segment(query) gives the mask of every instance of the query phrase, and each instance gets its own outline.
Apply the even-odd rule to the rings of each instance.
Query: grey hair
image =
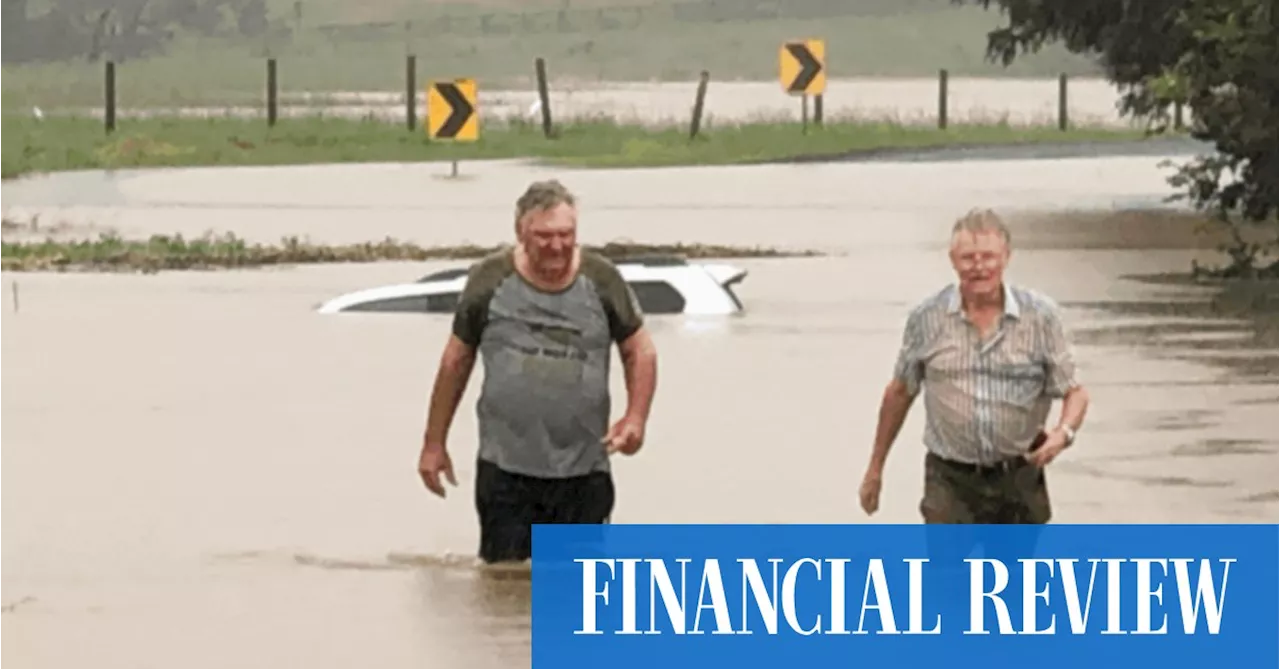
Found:
[[[992,210],[984,208],[974,208],[956,221],[952,229],[952,240],[958,234],[962,232],[973,234],[987,232],[996,232],[1000,234],[1007,247],[1011,247],[1011,233],[1001,217]]]
[[[552,208],[564,203],[572,207],[576,205],[576,198],[564,185],[556,179],[533,182],[517,200],[515,211],[515,222],[518,230],[521,222],[525,215],[533,211],[540,211]]]

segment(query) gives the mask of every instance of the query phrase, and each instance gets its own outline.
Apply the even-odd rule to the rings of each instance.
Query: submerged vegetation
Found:
[[[295,237],[286,237],[277,244],[250,243],[231,234],[186,239],[181,236],[156,235],[144,240],[128,240],[113,234],[105,234],[96,239],[24,241],[3,241],[1,254],[3,271],[48,271],[157,272],[165,270],[203,270],[308,264],[477,259],[502,247],[471,245],[426,247],[390,238],[375,242],[337,245],[317,244]],[[643,255],[674,255],[692,259],[719,258],[775,258],[819,255],[816,251],[698,244],[650,244],[626,242],[611,242],[602,246],[587,246],[614,260]]]

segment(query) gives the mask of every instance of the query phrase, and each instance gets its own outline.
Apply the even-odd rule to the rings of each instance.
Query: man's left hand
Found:
[[[603,441],[606,445],[608,453],[621,453],[627,455],[633,455],[640,449],[644,442],[645,428],[643,421],[632,417],[623,417],[610,428]]]
[[[1067,446],[1066,436],[1060,429],[1055,429],[1047,433],[1046,441],[1036,450],[1025,455],[1026,459],[1032,464],[1038,467],[1044,467],[1054,460]]]

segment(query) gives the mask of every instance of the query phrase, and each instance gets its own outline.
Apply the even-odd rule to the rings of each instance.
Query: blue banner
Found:
[[[534,669],[623,668],[838,666],[1032,668],[1279,666],[1280,536],[1277,525],[868,525],[540,525],[534,527],[532,571],[532,656]]]

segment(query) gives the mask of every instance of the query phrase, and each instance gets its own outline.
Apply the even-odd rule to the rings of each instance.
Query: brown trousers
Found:
[[[929,452],[925,459],[924,493],[919,508],[926,524],[1045,524],[1052,516],[1044,469],[1016,457],[996,466],[978,466],[946,460]]]

